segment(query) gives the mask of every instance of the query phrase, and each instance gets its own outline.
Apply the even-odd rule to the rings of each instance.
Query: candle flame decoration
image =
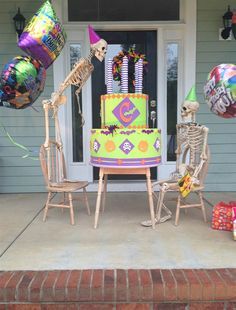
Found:
[[[130,48],[128,51],[124,50],[123,50],[116,55],[113,59],[112,72],[113,78],[115,81],[119,81],[119,85],[123,86],[122,85],[122,74],[124,71],[122,70],[123,62],[123,58],[126,56],[128,59],[128,74],[128,87],[129,88],[127,92],[132,90],[133,88],[135,92],[138,92],[135,85],[138,83],[138,75],[139,77],[139,81],[143,80],[143,76],[147,73],[147,68],[148,62],[145,54],[135,52],[134,48]],[[136,65],[141,58],[142,62],[142,69],[140,66],[139,71],[141,73],[142,70],[142,74],[137,75],[137,78],[135,75],[135,66],[139,65]],[[143,90],[140,91],[140,85],[139,88],[139,92],[143,92],[141,91]],[[138,68],[136,67],[136,71],[138,71]],[[142,81],[141,85],[144,82]],[[123,89],[120,91],[123,92]]]

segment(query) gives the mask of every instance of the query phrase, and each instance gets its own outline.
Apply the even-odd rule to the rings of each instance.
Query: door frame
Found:
[[[93,22],[92,24],[95,30],[108,31],[116,31],[155,30],[157,34],[157,80],[158,126],[162,132],[162,163],[158,168],[157,174],[159,179],[165,178],[170,172],[174,170],[175,162],[166,162],[167,138],[164,134],[166,131],[166,115],[166,80],[164,75],[165,69],[165,47],[168,42],[178,43],[180,47],[180,59],[179,68],[182,72],[182,76],[178,79],[178,111],[180,111],[180,106],[189,90],[195,84],[196,62],[196,30],[197,8],[196,0],[180,0],[181,11],[180,14],[180,20],[178,23],[174,22],[122,22],[122,24],[115,22]],[[87,175],[83,176],[90,182],[94,183],[89,186],[89,190],[93,191],[97,189],[97,184],[93,180],[93,168],[89,164],[89,130],[92,126],[92,107],[91,84],[91,77],[86,83],[82,90],[83,102],[87,101],[84,105],[84,115],[86,122],[84,129],[84,143],[85,159],[83,163],[73,163],[72,159],[71,144],[71,137],[67,125],[69,120],[70,106],[70,92],[68,88],[65,92],[69,101],[62,107],[59,113],[59,117],[64,145],[68,174],[72,178],[76,178],[76,171],[79,171],[77,178],[84,174],[82,170],[86,169]],[[62,81],[61,77],[65,77],[69,73],[68,54],[68,47],[70,42],[77,43],[81,42],[82,46],[82,52],[85,57],[89,54],[89,42],[87,32],[88,23],[74,22],[68,22],[67,11],[67,1],[59,0],[53,0],[52,2],[59,18],[62,22],[69,39],[61,54],[54,63],[53,70],[54,87],[56,90]],[[117,191],[126,189],[129,191],[141,191],[146,190],[146,185],[144,181],[127,182],[113,181],[109,186],[109,190]],[[178,121],[180,121],[180,113],[178,113]]]

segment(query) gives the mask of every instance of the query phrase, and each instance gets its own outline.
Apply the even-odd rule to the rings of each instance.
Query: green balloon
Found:
[[[22,62],[18,62],[15,67],[16,71],[16,77],[17,83],[22,84],[26,82],[26,84],[28,80],[34,79],[37,75],[37,71],[33,64],[31,62],[25,61],[20,61]]]

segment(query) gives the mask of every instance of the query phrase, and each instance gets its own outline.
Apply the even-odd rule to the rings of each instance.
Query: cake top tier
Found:
[[[139,93],[113,93],[109,94],[101,95],[101,100],[110,98],[113,99],[117,98],[120,99],[127,98],[125,97],[132,98],[143,98],[148,99],[148,95],[147,94]]]
[[[126,94],[122,93],[114,93],[112,94],[101,95],[101,125],[104,129],[107,126],[111,126],[115,125],[119,128],[148,128],[147,118],[148,95],[139,93],[130,93]]]
[[[108,59],[106,63],[106,77],[107,94],[111,94],[114,92],[113,87],[113,80],[118,81],[121,88],[121,93],[131,93],[133,92],[138,93],[142,93],[143,87],[143,76],[147,70],[147,62],[145,54],[137,53],[132,47],[127,51],[123,50],[116,56],[112,59]]]

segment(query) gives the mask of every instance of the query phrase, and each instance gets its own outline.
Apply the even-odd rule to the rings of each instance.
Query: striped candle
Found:
[[[113,93],[113,83],[112,68],[112,59],[108,59],[107,66],[106,82],[107,90],[107,94],[109,94]]]
[[[138,62],[136,62],[135,65],[135,93],[139,92],[138,91]]]
[[[138,93],[142,93],[143,85],[143,59],[140,58],[138,61],[138,87],[137,91]]]
[[[123,58],[123,61],[121,69],[121,92],[124,93],[128,93],[128,59],[125,55]]]

